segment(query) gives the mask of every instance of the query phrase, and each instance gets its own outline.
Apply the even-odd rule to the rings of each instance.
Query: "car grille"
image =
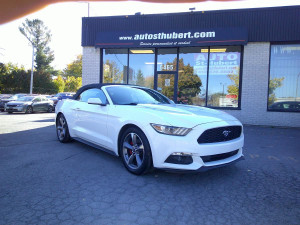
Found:
[[[7,107],[16,107],[18,105],[7,105]]]
[[[221,154],[212,155],[206,156],[201,156],[202,159],[204,163],[209,162],[216,161],[228,158],[233,156],[237,154],[239,150],[236,150],[234,151]]]
[[[199,144],[205,143],[209,143],[222,142],[232,140],[237,138],[241,136],[242,128],[241,126],[228,126],[226,127],[221,127],[209,129],[203,132],[203,133],[197,140]]]

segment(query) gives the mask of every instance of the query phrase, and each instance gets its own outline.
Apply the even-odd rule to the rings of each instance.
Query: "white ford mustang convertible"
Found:
[[[132,173],[140,175],[146,173],[153,167],[168,170],[195,171],[201,171],[225,165],[243,159],[242,149],[244,142],[243,128],[241,123],[234,117],[224,112],[197,106],[175,104],[165,96],[154,90],[138,86],[103,84],[92,84],[84,86],[78,90],[73,99],[66,99],[58,103],[55,110],[56,114],[56,130],[59,141],[64,143],[74,139],[113,154],[121,157],[126,169]]]

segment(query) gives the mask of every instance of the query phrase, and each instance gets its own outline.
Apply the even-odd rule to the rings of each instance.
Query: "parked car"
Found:
[[[5,107],[5,111],[9,112],[7,113],[20,112],[30,113],[37,112],[43,112],[41,111],[48,112],[52,112],[53,110],[53,102],[47,99],[46,97],[42,96],[24,96],[16,101],[10,102],[7,103]]]
[[[205,170],[225,165],[243,158],[242,150],[244,139],[242,124],[234,117],[224,112],[197,106],[175,104],[165,96],[154,90],[138,86],[122,85],[93,84],[81,87],[73,98],[58,102],[56,109],[56,131],[59,142],[64,143],[74,139],[98,148],[115,155],[120,156],[127,170],[138,175],[145,173],[152,167],[169,170],[198,171]]]
[[[63,99],[68,99],[72,98],[75,93],[69,92],[61,92],[63,93],[59,93],[54,96],[55,97],[49,98],[53,101],[54,105],[54,109],[58,101],[62,100]]]
[[[269,106],[269,110],[280,111],[289,111],[300,112],[300,101],[282,101],[284,102],[279,102],[273,103],[273,104]]]
[[[0,111],[4,111],[5,107],[5,104],[12,101],[15,101],[24,96],[26,96],[26,94],[16,94],[12,96],[11,96],[8,98],[1,98],[0,103]]]

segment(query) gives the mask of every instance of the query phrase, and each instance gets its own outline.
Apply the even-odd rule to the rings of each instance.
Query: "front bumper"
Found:
[[[154,167],[164,169],[192,171],[201,171],[211,169],[216,167],[223,166],[235,161],[240,160],[243,156],[242,150],[244,142],[244,137],[243,132],[240,137],[229,141],[223,142],[199,144],[197,141],[198,138],[205,130],[213,128],[237,125],[241,125],[240,121],[221,121],[219,122],[215,122],[199,125],[193,128],[193,130],[187,135],[182,137],[159,134],[149,125],[147,137],[148,137],[152,152],[153,162]],[[188,164],[172,163],[166,162],[169,156],[173,155],[175,154],[180,154],[188,156],[192,158],[192,162]]]
[[[25,112],[26,111],[26,107],[28,106],[17,106],[19,107],[13,106],[15,107],[6,106],[5,109],[6,112]]]

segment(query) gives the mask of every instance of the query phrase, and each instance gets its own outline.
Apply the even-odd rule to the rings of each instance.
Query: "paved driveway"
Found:
[[[169,173],[157,170],[144,176],[136,176],[129,173],[123,167],[120,159],[77,142],[62,144],[57,141],[53,124],[54,114],[45,113],[28,115],[20,114],[9,115],[4,113],[0,113],[0,224],[118,224],[122,225],[133,224],[300,224],[300,130],[245,126],[245,146],[244,151],[246,160],[230,166],[216,169],[204,173],[192,174],[183,174]]]

